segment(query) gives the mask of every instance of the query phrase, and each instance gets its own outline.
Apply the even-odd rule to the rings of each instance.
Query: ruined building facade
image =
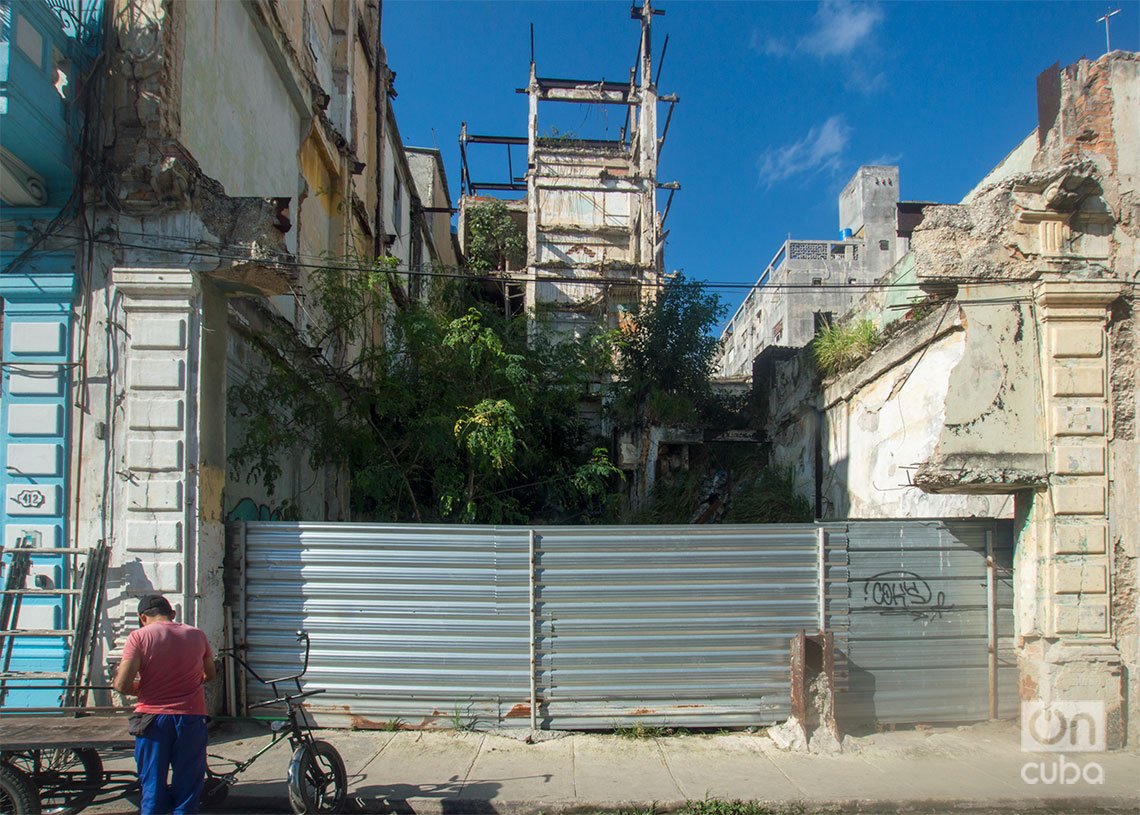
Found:
[[[641,40],[638,61],[627,82],[558,79],[539,76],[532,59],[526,92],[529,102],[527,137],[474,135],[464,129],[460,141],[464,159],[459,235],[464,242],[470,236],[466,225],[470,209],[488,201],[487,192],[525,192],[525,199],[504,201],[522,227],[525,218],[525,256],[517,266],[495,270],[503,280],[510,311],[533,315],[532,328],[573,336],[602,321],[616,327],[623,312],[653,295],[662,276],[664,232],[656,204],[658,187],[678,188],[676,184],[661,185],[658,180],[658,157],[667,127],[658,135],[658,103],[677,104],[676,96],[659,96],[653,72],[652,20],[655,13],[648,0],[633,13],[641,21]],[[615,107],[626,112],[626,123],[617,139],[586,139],[567,134],[542,135],[540,111],[553,102]],[[497,145],[507,149],[509,177],[506,182],[485,182],[472,177],[467,155],[478,146]],[[517,176],[511,147],[527,148],[524,177]]]
[[[429,218],[451,208],[437,156],[409,161],[394,121],[392,79],[381,42],[379,0],[262,0],[210,3],[169,0],[109,0],[93,24],[104,35],[98,71],[85,78],[86,130],[62,148],[70,174],[49,191],[54,209],[39,207],[13,219],[5,183],[3,294],[10,314],[18,301],[40,299],[39,315],[5,327],[3,455],[28,498],[6,504],[5,535],[38,534],[44,545],[89,549],[104,540],[110,550],[103,652],[112,656],[132,624],[135,597],[152,591],[167,594],[182,620],[203,627],[216,647],[222,643],[224,523],[228,520],[278,517],[284,503],[306,519],[349,520],[347,473],[313,471],[306,460],[282,460],[277,494],[229,466],[228,455],[243,427],[227,409],[227,391],[266,365],[317,365],[328,348],[309,348],[313,281],[331,263],[369,269],[375,258],[388,257],[405,292],[415,286],[414,270],[455,263],[449,230]],[[11,6],[15,29],[51,18],[47,2],[31,0]],[[3,149],[23,145],[5,118]],[[51,51],[28,46],[48,72]],[[36,242],[16,266],[7,262],[30,244]],[[419,188],[427,187],[434,200],[422,202]]]
[[[1137,608],[1140,544],[1140,455],[1136,427],[1138,400],[1136,289],[1140,264],[1140,204],[1136,197],[1140,155],[1140,55],[1116,51],[1101,58],[1048,69],[1037,79],[1039,126],[958,205],[926,206],[906,256],[883,279],[894,286],[872,293],[855,307],[859,313],[878,317],[889,338],[857,367],[818,384],[803,355],[784,360],[761,354],[758,383],[769,405],[768,433],[775,462],[794,467],[804,491],[815,485],[823,517],[888,517],[1013,516],[1016,539],[1012,579],[1021,700],[1103,702],[1110,746],[1140,733],[1140,643]]]

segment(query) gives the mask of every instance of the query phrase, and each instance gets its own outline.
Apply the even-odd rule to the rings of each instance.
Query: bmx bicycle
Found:
[[[284,703],[287,711],[285,721],[273,723],[272,734],[268,743],[243,762],[235,762],[209,753],[209,758],[232,763],[234,768],[224,774],[208,767],[202,798],[203,808],[216,809],[221,805],[239,776],[259,758],[279,743],[287,740],[293,751],[287,774],[287,784],[290,807],[297,815],[339,813],[347,800],[347,775],[342,758],[333,745],[315,737],[301,707],[300,700],[322,693],[324,689],[303,690],[300,681],[308,670],[310,642],[307,632],[299,631],[296,639],[305,645],[303,665],[299,673],[272,679],[263,678],[243,659],[232,651],[226,652],[255,679],[271,688],[274,698],[249,705],[248,710]],[[297,692],[287,685],[283,690],[277,686],[292,682]]]

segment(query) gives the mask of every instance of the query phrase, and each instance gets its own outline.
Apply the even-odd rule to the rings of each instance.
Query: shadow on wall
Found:
[[[132,560],[123,562],[117,571],[112,567],[108,574],[109,581],[117,576],[120,585],[125,593],[139,597],[143,595],[159,591],[147,573],[141,558],[136,557]]]
[[[822,438],[822,434],[817,434],[817,454],[815,462],[814,471],[816,518],[821,520],[828,519],[844,519],[848,517],[850,509],[848,497],[850,493],[848,486],[848,458],[844,456],[829,464],[824,463],[824,446],[826,442]]]
[[[838,655],[846,669],[846,681],[845,690],[836,695],[836,718],[840,733],[847,735],[861,736],[876,732],[880,729],[875,704],[876,681],[874,674],[854,662],[846,654]]]

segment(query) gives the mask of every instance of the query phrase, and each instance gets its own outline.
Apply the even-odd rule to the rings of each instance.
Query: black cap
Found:
[[[157,594],[149,594],[143,596],[139,599],[138,610],[138,614],[143,614],[164,616],[173,618],[174,612],[169,602],[164,596]]]

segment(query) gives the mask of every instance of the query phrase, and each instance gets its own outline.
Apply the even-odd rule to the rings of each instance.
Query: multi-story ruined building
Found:
[[[507,302],[536,318],[535,324],[558,334],[572,334],[603,321],[616,326],[622,312],[653,294],[663,275],[663,218],[656,209],[658,187],[678,188],[676,184],[661,184],[658,179],[658,158],[669,121],[658,135],[658,103],[668,102],[670,118],[678,97],[659,95],[653,69],[652,20],[656,12],[648,0],[632,14],[642,25],[638,60],[626,82],[562,79],[539,76],[532,57],[528,85],[529,111],[527,137],[474,135],[463,128],[460,144],[464,159],[459,239],[467,241],[467,212],[487,200],[487,192],[525,192],[525,198],[508,202],[511,211],[525,217],[525,258],[518,266],[497,270],[504,281]],[[616,106],[625,110],[626,122],[617,139],[586,139],[564,134],[542,135],[540,111],[550,102]],[[508,177],[505,181],[473,180],[467,155],[474,145],[498,145],[506,148]],[[526,170],[515,166],[512,148],[526,146]]]
[[[899,200],[899,170],[892,166],[861,166],[839,196],[840,240],[803,240],[789,238],[778,250],[722,333],[715,366],[719,377],[751,376],[754,358],[766,347],[802,348],[811,341],[819,327],[845,314],[875,281],[906,251],[908,238],[923,205]]]
[[[118,0],[89,4],[91,31],[108,33],[99,60],[78,58],[95,38],[70,36],[60,2],[3,3],[5,65],[21,83],[2,87],[10,103],[3,116],[3,268],[0,285],[6,311],[0,456],[6,461],[5,543],[34,537],[40,548],[64,548],[67,554],[35,553],[32,570],[66,591],[75,572],[65,568],[102,540],[110,548],[105,649],[111,653],[127,630],[137,595],[166,593],[184,621],[202,626],[217,646],[222,639],[224,521],[275,517],[284,501],[306,519],[347,520],[350,516],[345,473],[314,471],[302,455],[282,461],[276,494],[228,464],[242,420],[227,410],[227,391],[269,365],[320,365],[329,347],[312,348],[313,283],[328,265],[368,272],[375,258],[392,257],[399,286],[414,288],[413,270],[454,263],[449,230],[428,218],[450,209],[438,159],[409,161],[394,122],[392,79],[380,39],[380,4],[374,0],[259,0],[215,3]],[[17,627],[57,629],[69,612],[58,602],[40,613],[32,602]],[[9,184],[9,166],[30,171],[18,184]],[[74,64],[70,91],[59,78]],[[426,187],[434,198],[422,202],[417,190]],[[66,645],[44,665],[66,658]]]

